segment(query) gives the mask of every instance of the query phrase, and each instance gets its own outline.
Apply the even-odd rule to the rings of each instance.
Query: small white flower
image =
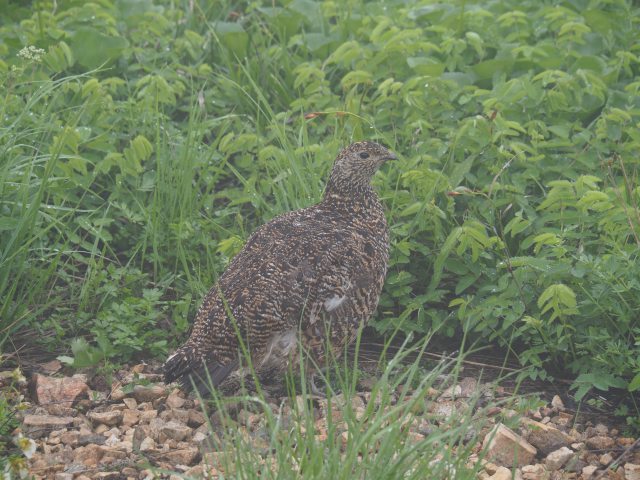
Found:
[[[13,439],[14,444],[20,448],[27,459],[31,459],[37,448],[35,441],[29,438],[24,436],[22,433],[18,433]]]
[[[42,56],[45,52],[45,50],[36,47],[32,45],[23,48],[18,52],[17,56],[23,58],[27,60],[31,60],[36,62],[40,62]]]
[[[12,373],[12,379],[17,383],[26,383],[26,379],[19,368],[16,368]]]
[[[6,479],[10,480],[12,478],[12,474],[17,474],[17,478],[23,479],[27,477],[29,473],[27,464],[25,458],[21,457],[10,457],[9,460],[5,466],[5,469],[3,473],[3,480]]]

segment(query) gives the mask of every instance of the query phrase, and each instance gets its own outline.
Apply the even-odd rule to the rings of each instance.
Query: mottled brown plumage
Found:
[[[326,355],[325,346],[329,337],[333,352],[337,354],[353,340],[359,325],[366,323],[376,309],[387,268],[388,254],[388,231],[382,206],[370,183],[371,178],[380,165],[395,156],[385,148],[374,142],[357,142],[342,150],[336,159],[321,202],[313,206],[278,216],[255,231],[205,298],[197,314],[190,339],[165,362],[165,381],[180,380],[187,388],[193,381],[201,385],[209,375],[213,385],[224,390],[223,386],[238,377],[239,353],[238,330],[250,353],[253,365],[262,380],[281,375],[297,351],[297,338],[316,361],[322,362]]]

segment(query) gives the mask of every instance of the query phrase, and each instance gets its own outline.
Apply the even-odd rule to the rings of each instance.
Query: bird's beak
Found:
[[[384,158],[384,160],[397,160],[397,156],[393,153],[394,152],[388,151],[388,153]]]

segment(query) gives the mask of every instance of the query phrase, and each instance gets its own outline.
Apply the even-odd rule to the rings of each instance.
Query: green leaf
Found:
[[[307,24],[313,25],[317,24],[318,20],[322,18],[322,14],[319,3],[311,0],[294,0],[287,5],[287,9],[291,10],[301,15],[305,20]]]
[[[438,77],[442,75],[445,70],[446,66],[444,63],[442,63],[435,59],[428,57],[407,57],[407,64],[419,74],[427,76]]]
[[[627,388],[629,392],[632,392],[637,390],[640,389],[640,373],[639,373],[634,376],[634,377],[629,383]]]
[[[495,74],[506,73],[510,71],[514,63],[513,59],[493,59],[477,63],[471,68],[478,80],[492,79]]]
[[[246,54],[249,41],[249,36],[240,23],[219,21],[213,23],[213,29],[222,46],[228,49],[237,57],[244,57]]]
[[[79,64],[89,69],[94,69],[99,67],[104,64],[109,65],[122,55],[129,43],[125,38],[118,36],[113,36],[104,34],[95,29],[88,27],[82,27],[76,31],[71,40],[71,49]]]
[[[361,84],[372,84],[372,73],[362,70],[356,70],[348,73],[343,77],[341,81],[341,85],[344,89],[348,89],[354,86]]]

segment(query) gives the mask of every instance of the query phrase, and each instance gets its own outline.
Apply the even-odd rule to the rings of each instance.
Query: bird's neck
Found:
[[[342,177],[332,175],[329,180],[325,189],[322,204],[327,205],[340,206],[359,205],[358,211],[362,208],[366,209],[373,208],[377,209],[380,205],[378,198],[370,183],[370,179],[354,179],[352,178],[346,179]]]

